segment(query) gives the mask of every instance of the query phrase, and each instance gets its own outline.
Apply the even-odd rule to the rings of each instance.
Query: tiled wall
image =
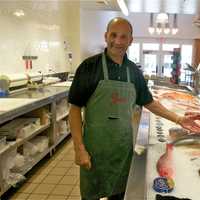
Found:
[[[35,72],[39,71],[46,72],[50,69],[58,72],[73,71],[74,66],[77,66],[80,62],[80,9],[78,1],[73,2],[61,1],[0,1],[0,74],[11,73],[22,73],[26,72],[25,63],[21,56],[37,56],[38,58],[32,61],[33,66],[31,71]],[[23,17],[17,17],[12,13],[17,10],[23,10],[25,14]],[[68,52],[72,52],[72,64],[70,64],[68,57]],[[63,44],[65,40],[67,44]]]

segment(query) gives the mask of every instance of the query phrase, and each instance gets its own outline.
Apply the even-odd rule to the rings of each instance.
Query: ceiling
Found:
[[[81,8],[85,9],[94,10],[104,10],[121,11],[118,5],[117,0],[0,0],[0,16],[5,15],[12,15],[13,11],[17,9],[21,9],[30,14],[34,15],[38,15],[52,17],[58,13],[62,9],[64,10],[66,5],[80,3]],[[200,21],[200,0],[124,0],[127,5],[130,12],[139,13],[152,13],[165,12],[170,14],[174,13],[183,14],[189,14],[196,15]]]
[[[187,14],[191,14],[196,15],[200,13],[200,0],[124,0],[130,12],[141,12],[154,13],[163,12],[170,13]],[[117,0],[80,0],[82,8],[87,9],[107,10],[111,10],[118,11],[120,10],[118,5]]]

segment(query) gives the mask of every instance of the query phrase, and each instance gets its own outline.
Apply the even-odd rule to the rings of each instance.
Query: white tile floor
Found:
[[[72,140],[70,139],[59,147],[54,155],[49,159],[45,162],[41,162],[33,171],[33,175],[26,179],[26,182],[8,199],[13,200],[80,200],[79,183],[79,167],[74,164],[74,154]]]

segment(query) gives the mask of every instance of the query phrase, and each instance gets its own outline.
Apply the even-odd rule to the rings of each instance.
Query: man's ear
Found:
[[[105,31],[104,36],[105,41],[107,41],[107,31],[106,33]]]
[[[133,38],[132,35],[130,40],[129,47],[131,45],[133,41]]]

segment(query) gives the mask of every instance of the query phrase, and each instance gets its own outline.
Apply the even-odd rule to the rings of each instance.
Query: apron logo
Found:
[[[111,99],[112,104],[116,104],[125,103],[127,102],[127,99],[119,96],[118,92],[113,92],[111,96],[112,101]]]

